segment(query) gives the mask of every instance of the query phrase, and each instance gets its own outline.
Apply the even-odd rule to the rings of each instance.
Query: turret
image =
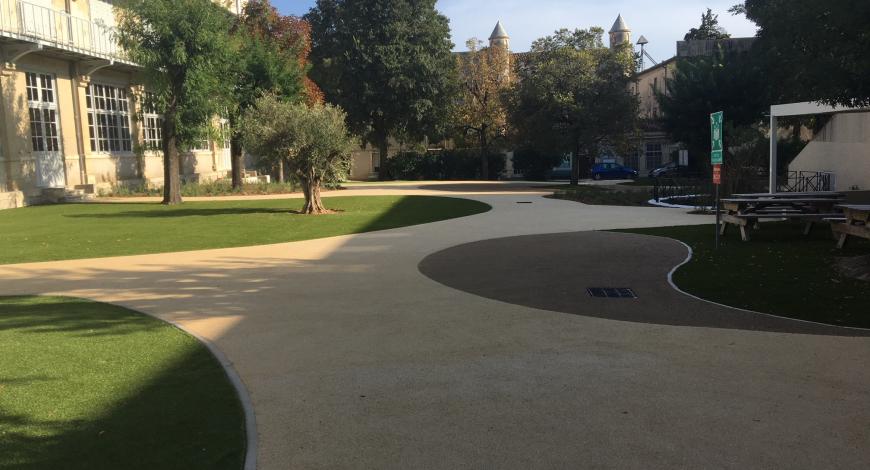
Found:
[[[510,38],[503,27],[500,21],[498,21],[489,39],[490,43],[490,47],[500,47],[506,50],[510,50]]]
[[[623,44],[631,44],[631,32],[620,13],[609,33],[610,39],[610,47],[613,49]]]

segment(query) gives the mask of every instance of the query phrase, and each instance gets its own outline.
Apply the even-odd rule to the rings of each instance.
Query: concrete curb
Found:
[[[682,267],[689,263],[693,258],[694,254],[693,250],[688,244],[676,239],[660,236],[643,234],[646,236],[667,239],[678,243],[684,246],[688,253],[686,259],[671,270],[668,274],[667,280],[670,286],[676,291],[681,294],[699,301],[725,308],[763,316],[825,327],[831,327],[864,332],[870,331],[870,329],[827,324],[823,323],[766,313],[756,311],[732,306],[712,301],[692,294],[681,289],[673,280],[674,274]]]
[[[235,389],[245,416],[245,429],[246,437],[245,456],[243,470],[256,470],[257,466],[258,432],[257,432],[255,411],[248,391],[232,364],[222,351],[211,341],[186,329],[177,322],[163,319],[149,313],[134,309],[130,309],[168,324],[193,337],[203,344],[218,361]]]

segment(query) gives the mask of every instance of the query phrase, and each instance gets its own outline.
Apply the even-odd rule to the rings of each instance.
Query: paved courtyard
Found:
[[[532,187],[493,184],[489,187],[358,187],[346,193],[432,194],[471,198],[491,204],[493,211],[476,216],[387,231],[267,246],[0,267],[2,294],[62,294],[116,303],[166,319],[213,343],[240,377],[255,410],[258,469],[294,468],[865,468],[870,460],[867,430],[870,426],[870,340],[851,331],[767,317],[720,307],[679,294],[667,285],[667,273],[688,255],[680,243],[635,235],[588,233],[595,230],[709,223],[711,219],[672,209],[592,206],[544,198]],[[636,289],[640,309],[584,296],[593,281]]]

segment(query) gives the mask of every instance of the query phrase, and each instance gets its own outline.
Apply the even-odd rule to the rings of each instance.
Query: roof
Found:
[[[489,39],[491,40],[496,39],[509,38],[509,36],[503,27],[500,21],[498,21]]]
[[[620,13],[609,33],[620,32],[626,32],[630,31],[630,29],[625,22]]]

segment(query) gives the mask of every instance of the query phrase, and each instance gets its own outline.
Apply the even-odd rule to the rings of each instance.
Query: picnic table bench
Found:
[[[777,193],[739,194],[732,198],[727,198],[722,200],[725,213],[722,217],[723,223],[720,230],[723,236],[729,224],[738,226],[740,230],[742,241],[749,241],[748,227],[758,228],[760,219],[785,219],[799,221],[803,221],[805,225],[804,234],[808,235],[811,231],[814,223],[835,220],[842,220],[843,215],[836,210],[836,206],[841,202],[844,197],[843,193]]]
[[[863,238],[870,239],[870,205],[858,205],[845,204],[836,206],[843,210],[844,222],[832,224],[832,229],[835,235],[839,235],[838,248],[842,249],[845,245],[849,236],[855,236]]]

